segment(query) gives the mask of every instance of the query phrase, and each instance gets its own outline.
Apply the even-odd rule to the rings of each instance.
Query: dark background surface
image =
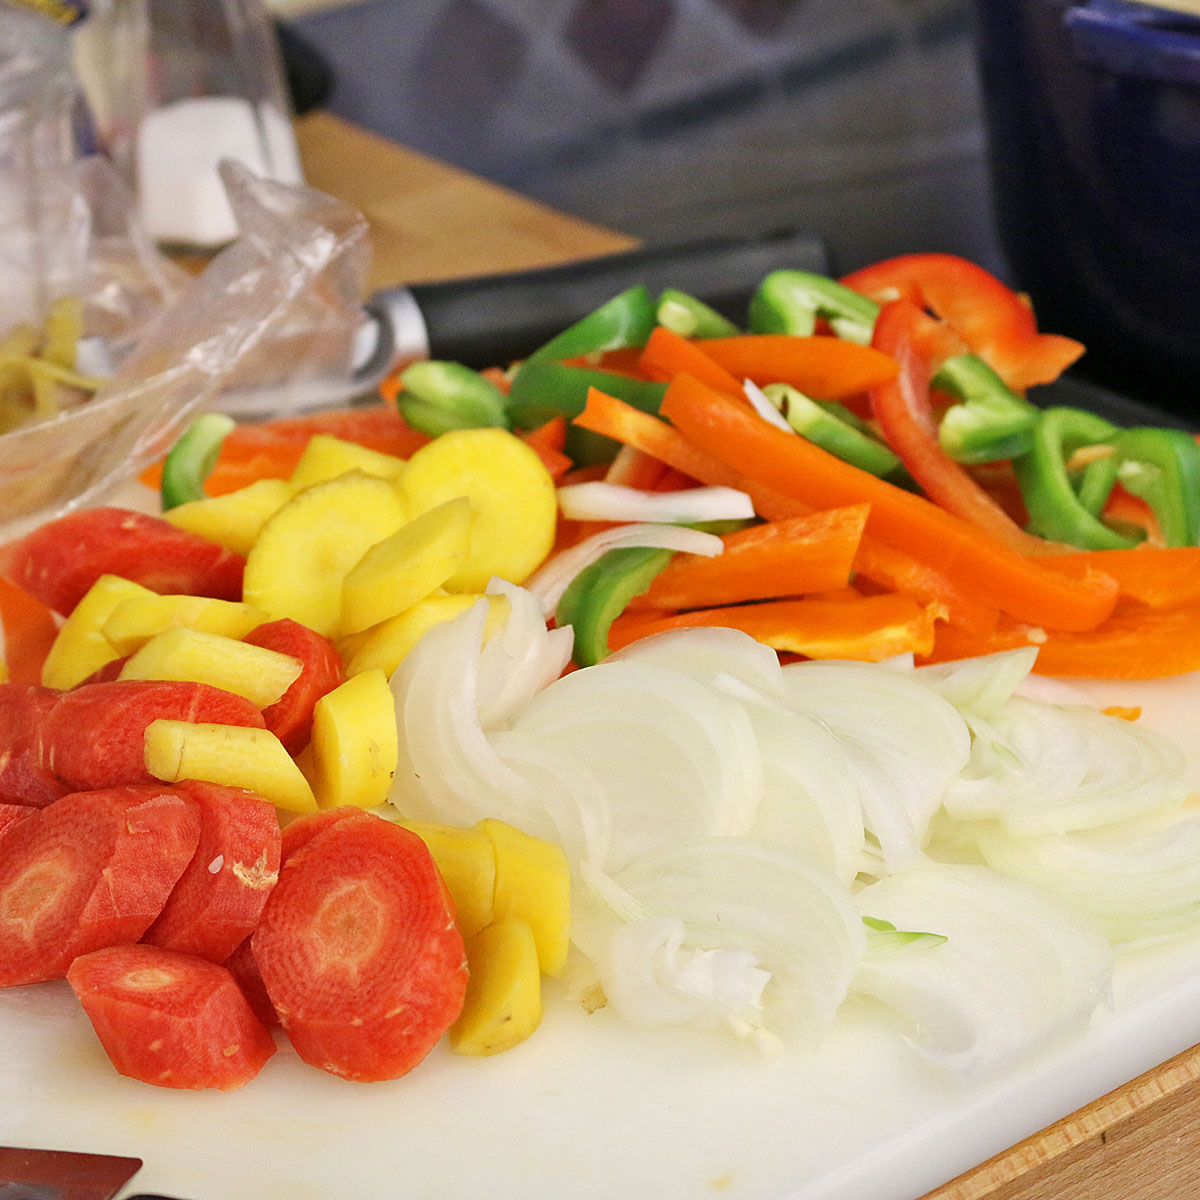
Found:
[[[325,106],[354,122],[572,213],[656,243],[802,227],[823,235],[838,271],[898,252],[935,249],[962,253],[1002,273],[989,194],[979,83],[967,0],[370,0],[295,20],[291,27],[323,55],[333,75]]]

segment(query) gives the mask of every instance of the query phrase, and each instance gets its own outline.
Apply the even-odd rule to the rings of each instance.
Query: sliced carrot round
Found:
[[[153,720],[162,719],[264,728],[262,714],[249,700],[206,684],[174,681],[141,681],[130,680],[90,684],[61,695],[41,725],[41,760],[71,789],[86,790],[153,781],[144,766],[144,733]]]
[[[417,835],[375,816],[338,820],[316,833],[287,859],[251,944],[268,993],[292,1044],[304,1061],[344,1078],[369,1081],[398,1078],[419,1064],[452,1024],[462,1007],[467,975],[462,939],[454,920],[452,904],[428,849]]]
[[[229,971],[257,1017],[268,1027],[279,1026],[279,1020],[268,995],[252,949],[251,938],[247,937],[223,964]]]
[[[137,941],[156,918],[197,846],[200,822],[195,806],[176,790],[161,785],[124,787],[70,794],[11,828],[5,836],[0,874],[0,987],[62,977],[75,957],[102,947]]]
[[[166,949],[144,945],[123,945],[98,950],[75,959],[67,976],[111,1061],[121,1074],[155,1085],[185,1089],[235,1089],[252,1080],[275,1051],[273,1036],[253,1012],[229,971],[221,965]]]
[[[68,788],[62,784],[44,761],[41,749],[42,723],[58,702],[59,693],[35,684],[0,684],[0,801],[39,808],[45,807],[66,793]]]
[[[213,542],[176,527],[157,517],[112,506],[81,510],[49,522],[16,541],[0,547],[0,575],[60,614],[67,615],[102,574],[118,575],[161,593],[199,595],[239,601],[245,560]]]
[[[187,779],[174,786],[195,803],[200,819],[199,843],[192,858],[171,893],[163,909],[143,938],[145,942],[223,963],[256,926],[279,870],[281,837],[275,807],[260,796],[245,790]]]
[[[258,626],[242,639],[247,643],[292,656],[302,663],[301,673],[279,700],[261,711],[266,726],[283,744],[289,753],[297,754],[310,739],[314,705],[321,697],[338,686],[344,679],[343,663],[335,645],[329,638],[296,621],[286,618]]]

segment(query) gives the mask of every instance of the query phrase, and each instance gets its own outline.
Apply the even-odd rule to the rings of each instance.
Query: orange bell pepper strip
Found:
[[[923,497],[897,487],[848,464],[801,438],[774,427],[747,408],[684,375],[669,384],[660,410],[692,444],[765,485],[820,508],[866,502],[871,505],[867,531],[957,580],[963,587],[1020,620],[1045,627],[1077,630],[1094,628],[1112,612],[1119,591],[1115,579],[1091,569],[1075,580],[1019,555],[989,535]]]
[[[739,380],[748,378],[760,385],[777,382],[788,383],[807,395],[826,400],[841,400],[877,386],[895,377],[899,369],[895,361],[877,349],[829,336],[802,337],[780,334],[748,334],[735,337],[704,339],[702,352]]]
[[[743,395],[742,381],[715,361],[704,349],[705,342],[698,343],[683,337],[667,327],[659,325],[655,327],[641,352],[639,363],[641,372],[646,378],[667,383],[677,374],[685,372],[717,389],[739,397]]]
[[[1081,343],[1060,335],[1038,333],[1033,312],[1026,300],[982,267],[952,254],[929,253],[904,255],[872,264],[843,277],[840,283],[883,304],[898,298],[931,310],[958,333],[974,353],[989,363],[1011,388],[1022,390],[1036,384],[1052,382],[1085,351]]]
[[[932,653],[921,660],[933,662],[983,655],[1035,644],[1040,648],[1034,669],[1035,673],[1069,678],[1154,679],[1200,670],[1200,602],[1172,608],[1119,610],[1094,630],[1075,632],[1033,629],[1013,622],[1005,622],[990,635],[978,636],[942,624],[937,629]]]
[[[7,667],[9,679],[14,683],[35,684],[40,683],[42,667],[58,631],[58,625],[51,610],[30,594],[5,580],[0,578],[0,626],[3,630],[3,652],[0,657]]]
[[[1194,546],[1172,548],[1139,546],[1133,549],[1119,549],[1082,552],[1040,560],[1047,566],[1079,569],[1088,566],[1109,575],[1118,582],[1121,596],[1153,608],[1171,608],[1195,604],[1200,606],[1200,547]]]
[[[697,610],[649,621],[638,611],[617,618],[610,629],[609,646],[613,651],[649,635],[674,629],[701,626],[718,626],[738,629],[777,651],[813,658],[841,658],[877,662],[904,653],[927,655],[933,650],[935,619],[940,615],[936,605],[923,606],[914,599],[894,592],[848,600],[795,599]]]
[[[755,526],[723,536],[724,552],[710,558],[691,555],[676,555],[645,592],[630,601],[629,608],[683,609],[704,608],[828,591],[849,583],[853,561],[867,519],[867,505],[859,505]]]
[[[773,521],[812,514],[818,507],[770,487],[691,444],[678,430],[664,422],[598,390],[591,391],[584,412],[574,419],[575,423],[637,448],[706,485],[733,487],[750,495],[756,514]],[[854,562],[854,570],[878,585],[913,596],[924,603],[937,602],[943,609],[948,620],[980,634],[995,628],[999,607],[981,600],[940,570],[868,534],[863,534]]]
[[[927,497],[946,510],[974,524],[1019,554],[1033,554],[1062,549],[1023,530],[990,494],[975,481],[962,466],[949,457],[940,447],[930,393],[932,369],[918,348],[920,329],[934,320],[906,299],[887,303],[878,314],[871,343],[899,363],[899,375],[870,391],[871,410],[886,441],[921,487]]]

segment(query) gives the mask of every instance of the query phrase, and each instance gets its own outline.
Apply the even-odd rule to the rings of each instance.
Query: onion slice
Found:
[[[689,523],[752,518],[755,514],[751,499],[745,492],[722,486],[704,486],[665,492],[649,491],[601,481],[593,481],[560,487],[557,493],[560,510],[567,519],[586,521]]]
[[[911,1042],[929,1059],[956,1074],[982,1073],[1004,1065],[1078,1027],[1109,994],[1112,958],[1100,929],[1053,898],[983,866],[924,863],[869,886],[856,896],[862,915],[888,921],[898,929],[927,931],[945,936],[944,944],[918,938],[910,946],[873,954],[869,947],[853,983],[854,990],[874,997],[904,1014],[912,1028]]]
[[[563,594],[576,575],[610,550],[628,547],[651,547],[668,549],[710,557],[720,554],[724,548],[721,539],[715,535],[681,526],[666,524],[641,523],[610,528],[599,532],[548,560],[524,585],[541,599],[545,614],[553,614]]]

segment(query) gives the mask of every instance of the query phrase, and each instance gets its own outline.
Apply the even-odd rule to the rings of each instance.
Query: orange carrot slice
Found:
[[[101,949],[77,958],[66,974],[105,1051],[120,1074],[148,1083],[172,1088],[233,1090],[251,1081],[276,1050],[271,1033],[254,1014],[229,971],[222,966],[181,953],[147,945],[126,945]]]
[[[155,782],[145,769],[144,729],[156,718],[264,728],[261,712],[247,699],[206,684],[188,682],[127,680],[84,685],[62,695],[41,722],[40,733],[41,762],[62,782],[72,789],[85,790]]]
[[[142,939],[148,943],[216,962],[224,962],[254,930],[278,873],[280,857],[280,832],[275,807],[255,793],[199,781],[184,781],[174,786],[195,804],[200,820],[199,842],[194,854],[157,917]]]
[[[867,517],[866,504],[760,525],[723,536],[724,552],[710,558],[678,554],[654,580],[646,592],[630,601],[631,608],[683,609],[705,608],[819,592],[844,586],[849,580],[853,562]]]
[[[447,892],[428,850],[417,834],[367,814],[361,818],[340,820],[317,832],[287,858],[251,943],[268,994],[293,1045],[303,1060],[347,1079],[380,1080],[400,1077],[419,1064],[454,1021],[462,1007],[467,975],[462,941]]]
[[[194,805],[173,788],[138,786],[69,794],[8,830],[0,870],[0,909],[7,918],[0,923],[0,987],[62,977],[75,957],[106,946],[137,941],[158,914],[197,846],[200,819]]]
[[[102,574],[115,574],[161,593],[198,595],[240,601],[245,559],[210,541],[174,526],[160,518],[114,506],[80,510],[44,524],[23,537],[0,548],[0,575],[60,614],[67,615]]]

